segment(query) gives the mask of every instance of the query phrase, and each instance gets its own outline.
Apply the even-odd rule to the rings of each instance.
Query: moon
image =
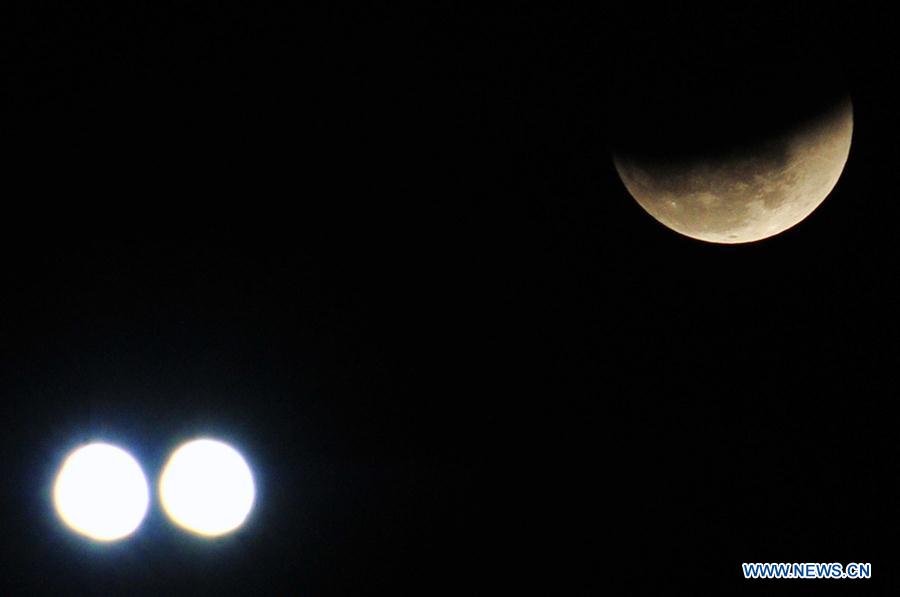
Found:
[[[850,98],[844,98],[830,109],[769,139],[713,156],[651,161],[636,155],[613,154],[614,165],[627,190],[651,216],[674,231],[692,238],[713,243],[728,244],[749,243],[776,235],[796,225],[812,213],[832,191],[841,175],[849,155],[853,126],[853,110]]]

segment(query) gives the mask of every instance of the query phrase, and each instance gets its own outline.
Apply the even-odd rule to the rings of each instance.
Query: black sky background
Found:
[[[371,6],[283,11],[223,3],[160,3],[105,8],[31,6],[2,8],[4,218],[1,238],[0,383],[4,398],[3,579],[7,594],[187,594],[421,595],[519,592],[708,595],[799,591],[840,594],[893,594],[897,587],[895,398],[898,210],[893,181],[898,157],[895,18],[887,9],[726,4],[712,13],[687,3],[660,7],[389,10]],[[714,122],[753,105],[748,88],[771,100],[782,84],[791,109],[833,92],[830,73],[852,93],[855,123],[850,159],[834,192],[807,220],[782,235],[752,245],[716,246],[681,237],[657,224],[628,195],[613,169],[609,151],[630,125],[650,140],[648,106],[708,111]],[[115,546],[91,546],[60,528],[47,496],[59,459],[77,443],[101,437],[131,449],[153,481],[170,449],[199,433],[222,437],[243,450],[258,476],[259,503],[245,529],[219,542],[196,541],[173,528],[155,506],[137,535]],[[871,581],[744,581],[739,566],[746,561],[873,562]],[[770,74],[797,53],[834,60]],[[772,113],[761,110],[741,127],[758,129]]]

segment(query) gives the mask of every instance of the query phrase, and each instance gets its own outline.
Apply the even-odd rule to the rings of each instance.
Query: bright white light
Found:
[[[65,460],[56,478],[53,493],[55,507],[62,520],[73,530],[97,541],[112,541],[124,538],[136,530],[145,516],[149,505],[149,492],[147,480],[137,461],[121,448],[106,443],[92,443],[76,449]]]
[[[164,510],[176,524],[190,531],[205,536],[217,536],[233,531],[243,523],[254,505],[255,487],[250,469],[243,457],[235,449],[224,443],[209,439],[198,439],[182,445],[171,455],[163,470],[159,485],[160,497]]]

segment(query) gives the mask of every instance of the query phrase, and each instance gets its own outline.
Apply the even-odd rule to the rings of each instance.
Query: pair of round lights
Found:
[[[147,479],[136,459],[123,449],[107,443],[92,443],[77,448],[67,456],[57,475],[53,490],[54,505],[62,521],[73,530],[94,540],[108,542],[125,538],[139,527],[148,511],[150,495]],[[176,525],[199,535],[213,537],[225,534],[238,528],[249,514],[254,502],[255,488],[251,471],[243,457],[232,447],[222,442],[206,438],[190,441],[180,446],[170,456],[159,479],[159,497],[164,511]]]

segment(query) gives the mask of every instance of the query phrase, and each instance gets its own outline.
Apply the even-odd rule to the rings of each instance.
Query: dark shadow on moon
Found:
[[[631,44],[619,49],[615,57],[611,104],[607,118],[614,151],[648,160],[697,159],[739,151],[782,135],[829,112],[847,96],[849,87],[842,74],[839,40],[823,21],[806,9],[802,10],[787,3],[762,2],[742,7],[730,3],[718,9],[704,7],[704,19],[699,24],[685,8],[635,9],[633,16],[636,35]]]

